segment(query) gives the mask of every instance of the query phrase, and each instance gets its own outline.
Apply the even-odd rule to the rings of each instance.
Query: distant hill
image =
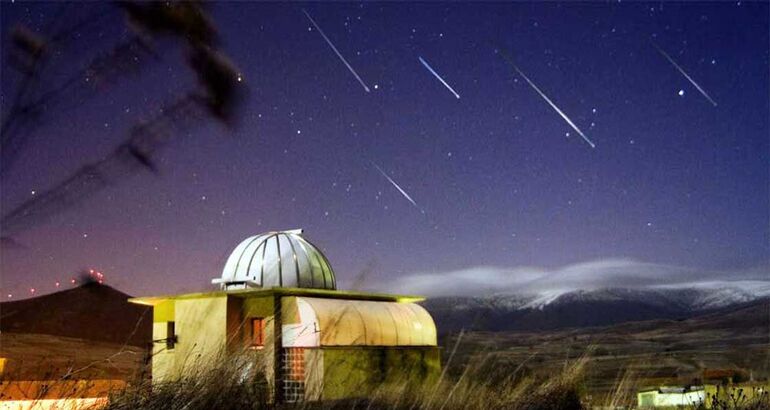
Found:
[[[620,289],[602,289],[589,291],[577,291],[561,294],[553,298],[516,295],[498,295],[487,297],[442,297],[429,299],[423,304],[434,318],[440,333],[447,334],[461,329],[484,331],[549,331],[561,329],[606,326],[623,323],[660,319],[681,320],[720,311],[761,299],[727,289],[646,289],[642,290]]]
[[[584,386],[597,405],[601,405],[608,396],[625,398],[619,405],[632,406],[636,404],[636,390],[651,386],[714,383],[705,376],[727,370],[740,372],[760,381],[770,378],[770,363],[768,359],[768,347],[770,343],[770,297],[747,302],[737,303],[686,319],[658,319],[592,327],[574,327],[555,330],[529,331],[471,331],[443,336],[443,343],[454,355],[447,371],[454,375],[464,374],[467,365],[476,366],[468,376],[493,374],[507,375],[514,373],[547,377],[563,370],[566,360],[586,357]]]
[[[75,288],[24,300],[0,303],[0,332],[7,333],[43,334],[117,344],[127,344],[135,346],[146,347],[152,336],[152,310],[148,307],[132,304],[127,301],[130,296],[107,285],[91,282]]]

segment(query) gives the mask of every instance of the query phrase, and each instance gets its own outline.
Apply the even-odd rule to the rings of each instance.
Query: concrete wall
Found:
[[[231,351],[238,350],[245,351],[248,355],[252,356],[256,366],[256,371],[263,374],[270,386],[271,392],[274,387],[274,342],[275,328],[274,299],[271,295],[267,297],[255,297],[242,299],[238,310],[239,318],[238,316],[239,323],[237,335],[234,339],[236,342],[232,344]],[[250,339],[251,334],[250,323],[251,318],[264,318],[265,322],[265,330],[264,347],[260,349],[250,349],[251,340]],[[236,306],[231,306],[234,310]]]
[[[164,342],[154,343],[153,350],[153,379],[158,380],[177,379],[190,366],[204,366],[213,365],[212,361],[227,353],[247,354],[253,357],[257,366],[255,370],[271,380],[273,369],[273,340],[274,330],[273,297],[259,297],[244,299],[220,296],[183,299],[171,299],[154,306],[153,340],[167,339],[167,322],[175,321],[175,333],[178,339],[173,349],[169,350]],[[250,349],[251,321],[254,317],[265,318],[265,347],[261,349]]]
[[[219,296],[190,299],[182,299],[176,300],[175,315],[178,340],[176,347],[175,371],[180,373],[195,367],[199,368],[212,365],[214,360],[225,351],[227,336],[227,297]]]
[[[154,381],[162,381],[173,377],[173,370],[175,358],[175,350],[166,350],[166,343],[153,343],[152,350],[152,376]],[[171,300],[167,300],[153,307],[153,340],[158,340],[167,338],[167,322],[175,320],[174,313],[174,307],[175,301]]]
[[[416,384],[434,381],[440,375],[440,351],[438,347],[323,347],[319,349],[322,353],[323,379],[320,383],[316,380],[305,381],[308,386],[324,385],[320,399],[331,400],[352,397],[366,397],[383,384]],[[319,398],[308,394],[307,399],[311,400]],[[306,392],[312,393],[311,389]]]
[[[153,370],[153,379],[157,381],[178,379],[187,370],[210,365],[212,360],[219,356],[223,352],[226,345],[227,325],[227,298],[223,296],[188,299],[167,300],[154,308],[153,339],[162,339],[167,338],[167,324],[170,320],[175,322],[175,333],[178,339],[173,349],[167,349],[166,343],[154,343],[152,364]]]

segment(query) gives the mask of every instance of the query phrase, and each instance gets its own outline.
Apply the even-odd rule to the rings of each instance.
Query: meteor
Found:
[[[716,107],[717,103],[709,96],[707,92],[688,75],[681,66],[674,61],[672,57],[668,54],[656,44],[653,41],[652,44],[658,51],[662,55],[692,84],[712,105]]]
[[[424,213],[424,212],[409,195],[409,194],[402,189],[389,175],[375,163],[370,161],[373,166],[397,189],[411,204]]]
[[[595,144],[579,129],[575,123],[544,94],[515,64],[511,59],[504,54],[502,54],[506,60],[544,100],[577,132],[583,139],[591,148],[595,148]]]
[[[420,61],[426,69],[430,71],[454,96],[458,99],[460,98],[459,94],[434,70],[423,58],[418,56],[418,57]]]
[[[348,69],[355,77],[362,86],[366,92],[370,92],[369,88],[357,73],[347,61],[341,54],[335,46],[313,19],[306,10],[302,9],[302,11],[307,17],[315,28],[321,35],[336,54]]]

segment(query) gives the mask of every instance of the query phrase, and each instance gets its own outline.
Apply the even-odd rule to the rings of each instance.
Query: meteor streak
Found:
[[[411,204],[424,213],[424,212],[409,195],[409,194],[402,189],[389,175],[376,164],[370,161],[373,166],[397,189]]]
[[[434,70],[422,57],[418,57],[420,61],[426,69],[430,71],[454,96],[458,99],[460,98],[459,94]]]
[[[712,105],[716,107],[717,103],[709,96],[707,92],[688,75],[681,66],[678,65],[669,54],[668,54],[656,44],[653,41],[652,45],[658,50],[658,52],[662,55],[692,84]]]
[[[526,75],[517,67],[513,61],[504,54],[502,54],[506,60],[544,100],[583,138],[583,140],[591,146],[591,148],[595,148],[595,144],[583,133],[571,119],[548,98]]]
[[[355,77],[362,86],[366,92],[370,92],[369,88],[357,73],[347,61],[341,54],[335,46],[313,19],[306,10],[302,9],[302,11],[307,17],[315,28],[321,35],[348,69]]]

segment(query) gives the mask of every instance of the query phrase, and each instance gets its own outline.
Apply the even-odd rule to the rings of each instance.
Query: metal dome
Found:
[[[221,278],[213,279],[211,283],[218,284],[224,289],[242,289],[252,287],[295,287],[299,288],[336,289],[336,282],[333,270],[327,259],[320,250],[302,236],[302,230],[291,230],[265,233],[247,238],[233,250],[224,267]]]

